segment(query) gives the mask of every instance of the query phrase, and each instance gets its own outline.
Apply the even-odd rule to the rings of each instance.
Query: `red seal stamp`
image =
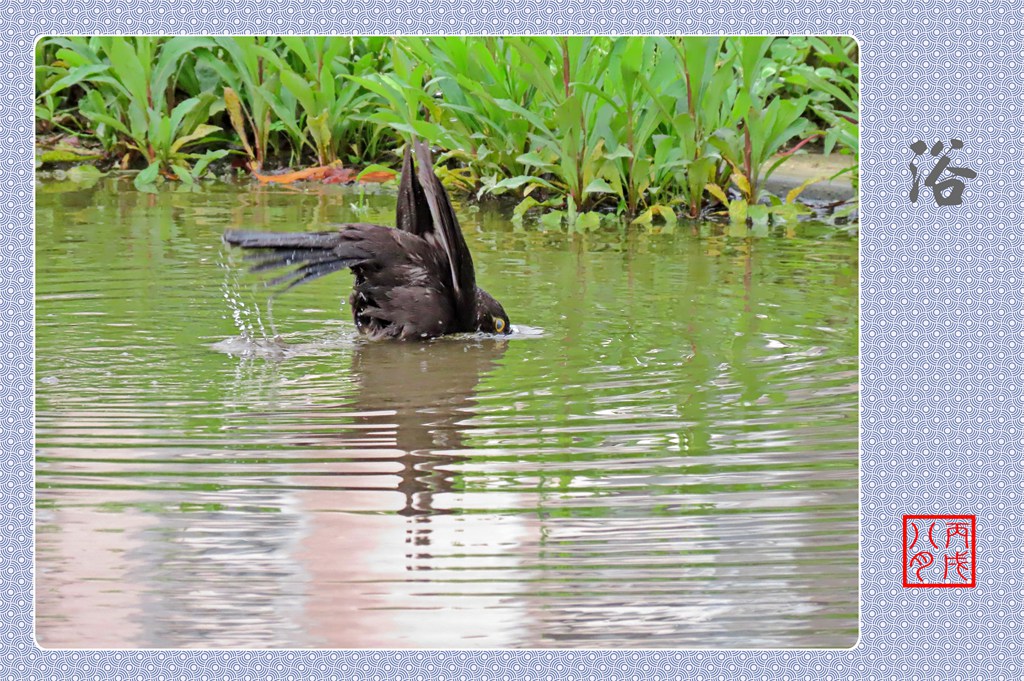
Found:
[[[903,520],[903,587],[960,587],[967,588],[976,587],[976,517],[972,515],[904,515]]]

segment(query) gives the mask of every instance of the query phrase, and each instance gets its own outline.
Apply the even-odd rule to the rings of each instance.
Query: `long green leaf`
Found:
[[[297,99],[307,115],[317,115],[320,110],[317,105],[317,99],[312,89],[307,81],[301,76],[290,70],[285,70],[280,73],[282,85],[290,91]]]
[[[193,176],[197,178],[202,176],[208,165],[213,161],[222,158],[230,152],[225,149],[208,151],[199,158],[194,165],[192,171]]]
[[[95,122],[107,125],[126,136],[131,138],[131,134],[126,126],[120,121],[107,114],[96,111],[82,109],[81,112],[87,118]]]
[[[53,95],[69,87],[77,84],[85,80],[91,80],[93,76],[106,72],[110,68],[108,64],[93,64],[72,69],[67,75],[57,80],[43,93],[37,96],[37,99]]]
[[[180,36],[169,39],[162,44],[157,62],[153,68],[150,85],[154,98],[163,96],[170,83],[171,76],[176,72],[184,57],[202,48],[212,47],[216,44],[209,38],[185,36]]]
[[[148,80],[149,64],[144,65],[140,59],[133,44],[129,42],[134,39],[116,36],[108,38],[107,51],[110,58],[112,69],[119,79],[125,86],[134,101],[138,103],[140,107],[146,107],[149,103],[149,84]]]

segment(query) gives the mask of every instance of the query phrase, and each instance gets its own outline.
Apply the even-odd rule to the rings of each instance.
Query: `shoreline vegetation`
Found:
[[[250,37],[93,37],[45,37],[36,44],[36,168],[69,168],[92,178],[108,172],[133,172],[136,189],[153,192],[167,185],[193,185],[211,176],[252,177],[254,182],[387,182],[394,179],[404,145],[415,135],[435,148],[437,174],[451,191],[480,200],[493,196],[512,201],[514,221],[537,213],[546,225],[590,230],[609,218],[643,224],[726,216],[732,224],[761,225],[791,222],[812,214],[838,225],[857,219],[859,88],[857,43],[850,37]],[[839,158],[778,196],[765,189],[776,170],[810,149]],[[810,185],[847,179],[854,195],[811,208],[798,198]]]

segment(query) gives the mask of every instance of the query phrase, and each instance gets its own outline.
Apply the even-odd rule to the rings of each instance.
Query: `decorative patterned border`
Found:
[[[0,670],[5,678],[222,678],[435,677],[548,678],[633,677],[815,678],[864,677],[1020,678],[1022,674],[1022,542],[1021,538],[1022,310],[1022,70],[1024,11],[1021,0],[924,2],[718,2],[554,1],[546,0],[426,3],[421,0],[348,2],[253,0],[163,3],[0,0],[0,415],[2,451],[0,458]],[[41,651],[32,639],[33,179],[33,41],[41,34],[134,33],[442,33],[747,33],[856,35],[862,46],[862,405],[862,640],[850,651],[233,651]],[[978,584],[976,589],[902,589],[901,516],[930,513],[978,515]],[[966,141],[956,158],[978,170],[959,207],[941,208],[907,199],[911,140],[947,140],[953,137]]]

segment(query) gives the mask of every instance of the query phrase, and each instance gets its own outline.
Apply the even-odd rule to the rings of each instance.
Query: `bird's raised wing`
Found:
[[[433,230],[433,222],[430,209],[422,186],[413,169],[411,144],[406,144],[397,199],[396,218],[396,228],[423,237]]]
[[[431,156],[427,144],[414,138],[412,142],[417,156],[418,166],[417,175],[408,192],[413,198],[405,204],[407,212],[399,217],[399,224],[404,220],[415,229],[423,230],[419,235],[443,253],[449,265],[456,312],[460,329],[469,331],[474,329],[476,298],[475,272],[471,256],[447,192],[434,172]],[[424,202],[428,210],[431,223],[428,230],[422,217]],[[406,161],[403,165],[403,183],[405,183],[405,168],[410,158],[407,150]],[[417,198],[417,186],[423,197],[422,201]],[[400,186],[400,208],[402,203]]]

